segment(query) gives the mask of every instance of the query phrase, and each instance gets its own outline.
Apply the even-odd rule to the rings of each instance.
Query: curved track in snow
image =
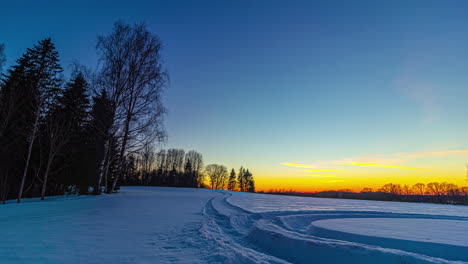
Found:
[[[360,223],[360,219],[367,221],[375,222],[380,219],[399,219],[397,224],[419,223],[423,219],[438,221],[445,224],[456,223],[460,224],[468,223],[468,217],[463,217],[416,214],[403,214],[383,212],[361,211],[285,211],[252,213],[232,204],[227,200],[232,194],[228,192],[222,192],[219,196],[212,198],[204,205],[203,212],[207,219],[201,230],[205,237],[215,242],[218,251],[231,252],[229,256],[213,254],[211,261],[239,263],[381,263],[468,263],[468,247],[462,243],[438,243],[410,237],[404,234],[396,235],[392,237],[372,233],[371,226],[367,232],[349,232],[346,228],[346,221]],[[379,228],[395,228],[395,225],[386,226],[382,224]],[[341,221],[341,227],[332,221]],[[364,225],[360,230],[366,230]]]

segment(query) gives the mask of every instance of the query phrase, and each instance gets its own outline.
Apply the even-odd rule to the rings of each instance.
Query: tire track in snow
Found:
[[[316,228],[310,223],[318,220],[338,218],[359,217],[365,218],[373,217],[460,219],[459,217],[383,213],[375,212],[323,212],[306,211],[255,213],[249,212],[230,203],[228,199],[233,194],[225,192],[220,192],[222,195],[210,199],[205,205],[203,211],[207,217],[207,221],[202,229],[202,233],[209,239],[215,241],[221,251],[226,248],[232,252],[231,256],[217,256],[220,262],[245,263],[342,263],[422,263],[468,263],[460,261],[455,261],[403,250],[399,248],[388,248],[366,243],[361,243],[344,240],[331,231]],[[304,218],[299,220],[294,223],[294,218]]]

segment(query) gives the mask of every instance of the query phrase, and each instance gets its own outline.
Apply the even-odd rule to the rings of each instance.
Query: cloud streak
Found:
[[[307,172],[346,172],[346,170],[304,170]]]
[[[297,167],[310,168],[314,167],[314,165],[304,164],[299,164],[293,163],[283,162],[285,163],[280,163],[281,165],[293,167]]]
[[[336,177],[336,175],[328,174],[306,174],[306,176],[314,177],[323,178],[332,177]]]
[[[369,166],[380,167],[389,168],[404,169],[411,170],[426,171],[427,169],[418,168],[399,166],[389,165],[381,164],[377,164],[365,163],[349,161],[349,162],[342,163],[342,165],[348,165],[365,166]]]

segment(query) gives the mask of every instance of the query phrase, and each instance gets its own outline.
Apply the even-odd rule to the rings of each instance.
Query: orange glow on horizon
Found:
[[[254,172],[257,191],[267,191],[274,189],[293,190],[299,192],[315,192],[335,190],[348,190],[359,192],[366,187],[376,190],[389,183],[412,186],[417,183],[427,184],[431,182],[445,182],[454,184],[460,187],[468,185],[467,169],[465,165],[468,160],[468,149],[451,150],[379,154],[363,154],[337,159],[322,160],[305,157],[306,160],[313,160],[313,164],[286,163],[276,166],[266,163]]]

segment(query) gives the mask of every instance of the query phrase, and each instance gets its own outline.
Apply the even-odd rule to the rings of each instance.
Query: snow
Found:
[[[149,187],[124,187],[119,194],[65,198],[50,198],[43,202],[12,203],[0,207],[0,263],[220,263],[460,263],[468,263],[468,207],[446,205],[418,204],[279,196],[198,189]]]
[[[468,248],[468,221],[452,220],[401,218],[343,218],[337,219],[322,220],[313,222],[313,226],[332,230],[362,235],[388,238],[406,240],[446,244],[463,246]]]
[[[203,239],[198,234],[204,217],[201,212],[206,201],[220,194],[207,190],[163,188],[127,187],[117,195],[83,196],[74,198],[47,200],[43,202],[33,202],[0,206],[0,263],[101,263],[206,263],[203,259],[203,250],[208,250]]]

